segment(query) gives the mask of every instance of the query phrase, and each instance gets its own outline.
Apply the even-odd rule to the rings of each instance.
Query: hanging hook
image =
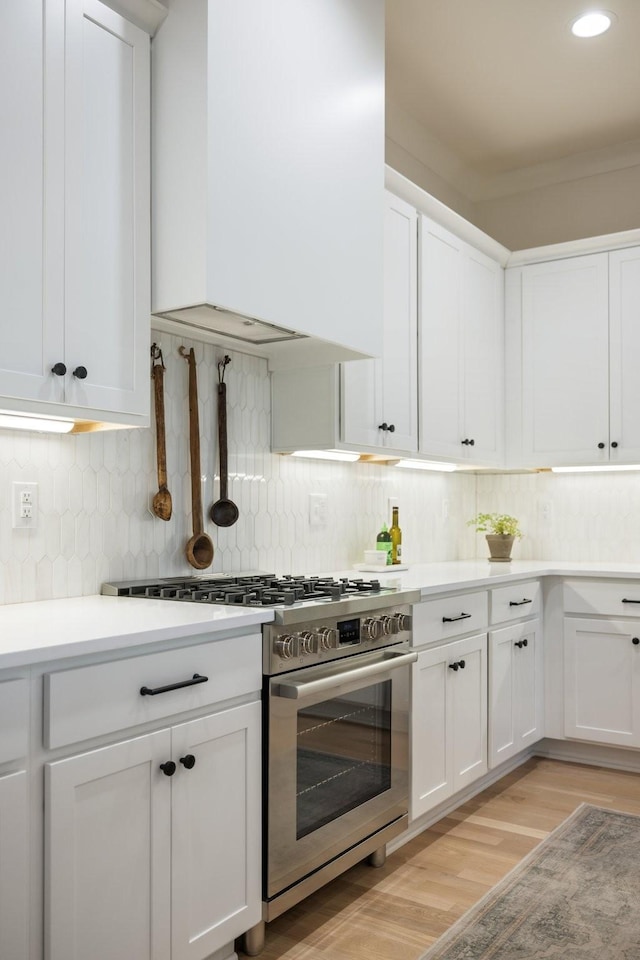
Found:
[[[151,374],[153,377],[153,371],[156,366],[162,366],[163,370],[166,369],[164,363],[162,351],[158,344],[154,342],[151,346],[151,351],[152,367]]]
[[[224,358],[217,363],[218,371],[218,379],[219,383],[223,383],[224,379],[226,366],[231,362],[231,358],[229,355],[225,355]]]

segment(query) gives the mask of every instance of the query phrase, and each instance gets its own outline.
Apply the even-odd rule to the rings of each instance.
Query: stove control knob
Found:
[[[398,632],[399,628],[396,621],[391,617],[393,616],[385,615],[381,617],[382,631],[383,635],[387,636]]]
[[[273,646],[274,653],[285,660],[291,659],[296,654],[296,637],[289,635],[281,635],[275,639]]]
[[[316,636],[312,633],[307,631],[303,631],[298,634],[299,645],[298,652],[299,656],[302,656],[314,653],[316,645]]]
[[[320,627],[317,631],[318,642],[320,650],[324,650],[337,649],[338,645],[338,633],[336,629],[327,627]]]
[[[407,614],[397,612],[393,614],[393,619],[397,625],[397,628],[395,632],[410,630],[412,625],[412,617]]]
[[[381,619],[371,617],[363,620],[362,625],[362,630],[363,638],[367,640],[373,640],[377,639],[382,635],[383,627]]]

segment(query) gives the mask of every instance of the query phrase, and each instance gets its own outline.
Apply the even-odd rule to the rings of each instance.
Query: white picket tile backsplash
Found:
[[[208,520],[208,509],[218,495],[216,424],[217,363],[226,351],[215,347],[164,334],[157,336],[164,353],[168,483],[173,503],[173,517],[166,523],[154,517],[149,508],[157,488],[154,429],[109,431],[65,437],[0,431],[0,603],[8,603],[96,593],[105,580],[192,574],[183,550],[192,530],[188,438],[187,362],[177,353],[179,345],[194,346],[198,368],[203,498],[206,530],[215,542],[214,572],[259,569],[282,573],[314,573],[348,568],[362,558],[364,549],[371,548],[382,522],[389,521],[388,496],[398,497],[406,560],[415,562],[473,556],[475,537],[463,523],[475,511],[476,477],[441,474],[426,475],[377,465],[325,463],[270,454],[270,390],[266,361],[233,351],[227,371],[230,496],[238,505],[241,517],[234,526],[220,529]],[[38,524],[35,530],[12,530],[11,481],[38,481]],[[309,492],[328,495],[328,526],[315,528],[309,525]],[[443,520],[443,500],[448,501],[449,519]]]
[[[156,488],[155,429],[111,431],[60,437],[0,430],[0,604],[96,593],[103,581],[194,573],[184,557],[184,546],[192,532],[188,439],[187,363],[178,355],[178,345],[194,346],[198,365],[205,527],[215,543],[214,572],[259,569],[282,573],[317,573],[352,567],[373,544],[381,523],[389,520],[388,497],[398,497],[405,559],[408,563],[485,557],[485,540],[465,523],[478,511],[501,511],[519,516],[525,536],[514,548],[514,558],[597,561],[640,562],[640,473],[566,475],[538,474],[444,474],[406,471],[371,463],[342,464],[297,459],[270,454],[270,391],[266,361],[234,351],[226,372],[229,412],[229,495],[240,508],[240,520],[231,528],[217,528],[206,515],[218,492],[216,469],[216,400],[217,364],[225,350],[165,334],[159,335],[165,360],[168,484],[173,500],[173,515],[169,523],[156,519],[149,509]],[[38,481],[38,524],[35,530],[12,530],[11,482]],[[328,526],[309,526],[309,493],[327,494]]]

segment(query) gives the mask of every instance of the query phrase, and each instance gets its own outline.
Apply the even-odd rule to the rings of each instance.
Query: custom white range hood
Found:
[[[169,12],[152,43],[152,295],[153,327],[185,323],[191,334],[269,357],[271,367],[327,362],[380,355],[382,347],[382,299],[384,144],[384,0],[171,0]]]

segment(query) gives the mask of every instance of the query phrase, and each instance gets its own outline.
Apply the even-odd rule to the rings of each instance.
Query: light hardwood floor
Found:
[[[573,811],[583,802],[640,814],[640,775],[538,758],[532,759],[389,856],[383,868],[375,869],[361,863],[267,926],[266,946],[261,960],[414,960]]]

